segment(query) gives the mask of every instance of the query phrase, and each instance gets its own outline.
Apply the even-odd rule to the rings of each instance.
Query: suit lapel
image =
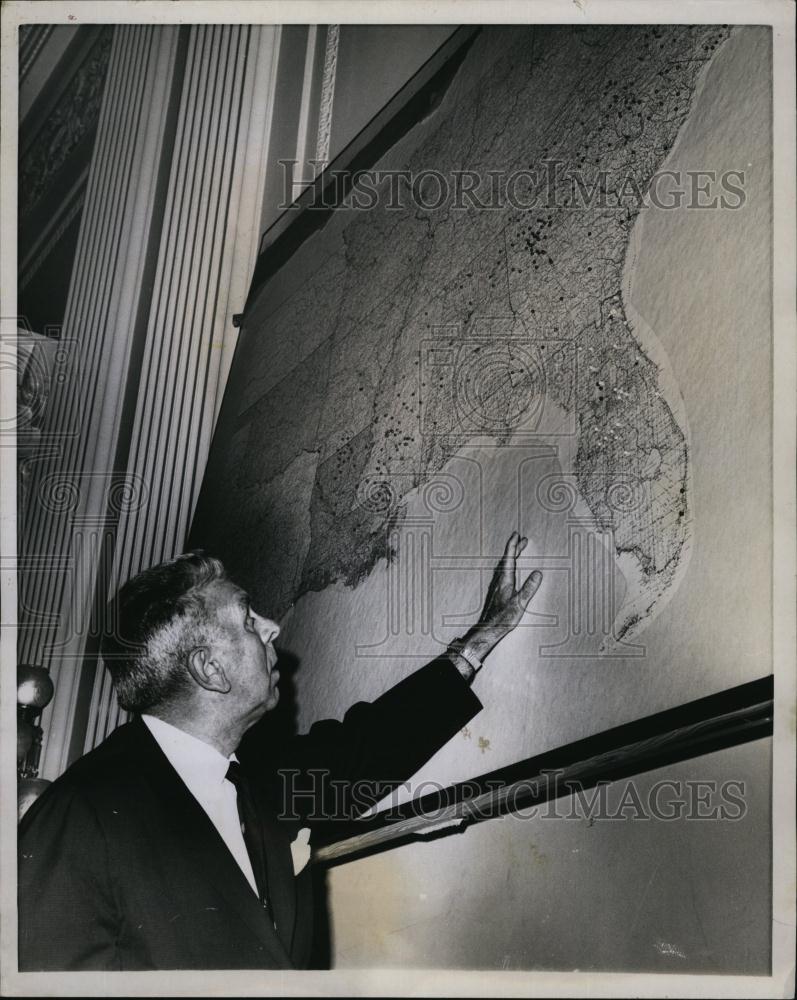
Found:
[[[136,745],[137,767],[145,777],[158,799],[184,854],[193,860],[197,876],[211,882],[257,937],[268,949],[282,967],[292,968],[292,964],[286,948],[290,948],[290,939],[277,934],[246,878],[215,827],[168,760],[145,724],[138,719],[129,724],[130,734]],[[293,916],[292,886],[287,886],[283,860],[282,866],[270,841],[281,842],[268,835],[264,841],[271,889],[272,878],[275,895],[272,901],[278,928],[282,919],[292,930]],[[292,877],[292,867],[287,871]]]

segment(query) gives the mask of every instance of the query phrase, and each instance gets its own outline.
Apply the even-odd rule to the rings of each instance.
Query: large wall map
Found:
[[[237,543],[225,519],[225,549],[234,566],[247,565],[254,546],[280,565],[259,597],[278,616],[303,594],[341,580],[354,585],[386,554],[387,525],[401,520],[404,497],[440,470],[462,442],[483,434],[500,443],[517,433],[544,437],[571,425],[577,443],[571,472],[599,528],[612,531],[617,556],[631,586],[612,630],[618,638],[636,633],[674,582],[685,561],[690,529],[688,428],[679,416],[677,389],[668,390],[652,344],[630,323],[621,292],[630,234],[652,179],[669,152],[688,113],[700,74],[729,33],[721,27],[530,29],[499,32],[478,43],[448,98],[407,160],[389,165],[409,172],[412,182],[383,181],[378,200],[367,192],[354,197],[369,210],[349,213],[338,247],[274,310],[261,320],[256,307],[246,329],[266,327],[272,348],[259,354],[252,334],[243,350],[247,376],[239,420],[242,429],[224,486],[233,481]],[[288,495],[305,504],[306,539],[299,539],[269,499]],[[456,180],[459,171],[478,176],[477,182]],[[451,186],[446,192],[435,171]]]
[[[413,784],[459,781],[771,672],[771,39],[766,27],[640,26],[488,28],[479,31],[434,108],[373,165],[383,183],[365,183],[257,289],[246,314],[190,542],[218,553],[261,611],[281,620],[281,704],[265,721],[273,729],[341,715],[354,701],[373,698],[435,654],[475,616],[492,566],[513,527],[530,536],[523,569],[542,568],[544,582],[521,626],[492,654],[473,684],[484,709],[415,776]],[[745,781],[747,813],[735,823],[557,821],[513,817],[341,866],[328,875],[336,966],[766,972],[769,960],[769,745],[761,741],[638,778],[643,799],[660,778]],[[715,212],[689,206],[715,199]]]

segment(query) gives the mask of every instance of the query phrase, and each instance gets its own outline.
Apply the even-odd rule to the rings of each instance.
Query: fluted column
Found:
[[[63,329],[62,378],[53,380],[43,436],[46,445],[32,471],[31,501],[26,513],[22,546],[20,660],[49,665],[57,691],[44,720],[43,777],[56,777],[66,762],[88,630],[81,625],[90,618],[96,590],[98,554],[91,546],[102,538],[120,435],[124,390],[127,385],[138,315],[146,294],[142,273],[153,228],[158,226],[155,195],[177,50],[178,28],[122,25],[115,28],[98,133],[89,174],[86,201]]]
[[[189,28],[184,75],[138,389],[127,470],[129,481],[146,485],[147,504],[121,512],[111,591],[138,571],[182,551],[201,482],[212,433],[236,337],[231,316],[243,307],[256,257],[274,88],[279,30],[273,26],[199,25]],[[88,750],[118,724],[120,715],[107,676],[100,665],[96,674],[85,745]]]

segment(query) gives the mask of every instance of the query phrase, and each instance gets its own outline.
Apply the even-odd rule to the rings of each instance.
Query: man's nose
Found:
[[[273,621],[267,618],[258,615],[258,623],[262,641],[266,643],[270,643],[275,641],[280,632],[279,626]]]

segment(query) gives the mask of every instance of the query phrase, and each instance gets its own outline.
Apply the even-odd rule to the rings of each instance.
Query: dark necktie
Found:
[[[255,807],[249,782],[243,770],[238,762],[231,760],[226,777],[235,787],[238,812],[245,845],[249,856],[258,890],[260,902],[271,920],[275,925],[268,889],[268,882],[265,853],[259,827],[258,813]]]

